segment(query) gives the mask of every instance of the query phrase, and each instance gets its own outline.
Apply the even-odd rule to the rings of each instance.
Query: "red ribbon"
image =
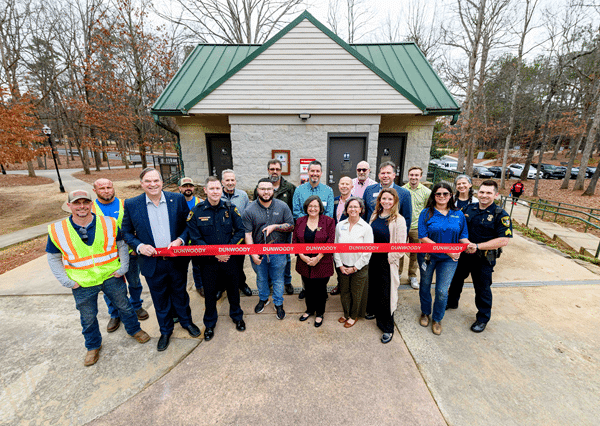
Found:
[[[256,254],[260,255],[279,254],[341,253],[370,252],[382,253],[396,252],[409,253],[458,253],[466,250],[468,244],[407,244],[377,243],[353,244],[332,243],[330,244],[264,244],[242,245],[212,245],[184,246],[168,248],[157,248],[156,256],[170,257],[181,256],[203,256],[228,255],[249,255]]]

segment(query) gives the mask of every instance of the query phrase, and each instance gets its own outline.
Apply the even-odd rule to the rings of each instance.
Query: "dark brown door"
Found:
[[[392,161],[396,166],[396,176],[395,183],[402,186],[402,177],[404,173],[404,164],[406,149],[406,134],[385,134],[380,133],[378,141],[378,149],[376,171],[377,176],[381,164],[387,161]]]
[[[360,134],[358,135],[330,135],[328,147],[328,163],[327,168],[323,170],[321,182],[325,183],[333,189],[335,197],[339,195],[338,183],[340,178],[344,176],[348,176],[352,178],[356,178],[356,167],[359,162],[366,159],[367,134]]]
[[[224,170],[233,168],[232,153],[230,134],[213,134],[211,135],[207,134],[206,138],[208,157],[208,162],[210,175],[218,177],[220,180],[222,171]]]

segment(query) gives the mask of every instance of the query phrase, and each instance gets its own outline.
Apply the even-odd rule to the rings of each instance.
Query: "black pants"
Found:
[[[311,278],[301,277],[304,284],[305,290],[306,313],[312,314],[314,313],[318,316],[322,316],[324,315],[327,296],[327,284],[330,278],[331,277],[321,278]]]
[[[367,312],[376,316],[377,325],[383,333],[394,333],[394,325],[393,314],[390,309],[390,297],[391,275],[390,266],[387,253],[373,253],[369,263],[369,278],[368,291]]]
[[[187,264],[180,262],[175,258],[171,259],[163,259],[157,259],[155,274],[150,277],[145,277],[148,285],[155,309],[161,334],[171,334],[174,328],[173,317],[176,314],[182,326],[187,327],[192,323],[191,312],[189,305],[189,296],[186,289],[187,281]]]
[[[447,304],[451,306],[457,306],[461,295],[465,279],[471,274],[472,279],[475,292],[475,303],[478,310],[476,317],[479,322],[488,323],[491,317],[492,299],[491,284],[492,286],[492,274],[495,261],[490,265],[486,259],[483,259],[476,254],[468,254],[463,251],[458,262],[457,268],[450,286],[448,294],[448,300]]]
[[[238,283],[238,256],[231,256],[227,262],[214,262],[212,258],[200,263],[202,279],[205,295],[205,312],[203,320],[206,327],[215,327],[218,317],[216,306],[217,299],[216,298],[217,289],[226,289],[228,299],[230,306],[229,314],[232,320],[237,322],[243,319],[243,312],[240,306],[240,299]]]
[[[245,287],[246,285],[246,276],[244,271],[244,267],[245,255],[236,255],[238,256],[233,256],[237,265],[238,269],[238,281],[239,287],[240,289]]]

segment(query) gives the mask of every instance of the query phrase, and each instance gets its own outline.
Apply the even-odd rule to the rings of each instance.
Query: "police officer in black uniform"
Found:
[[[477,194],[480,203],[471,203],[463,208],[463,212],[467,221],[470,244],[465,252],[461,254],[454,277],[450,285],[446,309],[458,309],[458,303],[465,279],[471,274],[475,292],[475,303],[478,310],[475,321],[471,327],[472,331],[478,333],[483,332],[491,317],[492,299],[492,294],[491,290],[493,269],[502,247],[506,246],[512,236],[512,225],[508,213],[493,203],[498,194],[498,184],[492,180],[486,180],[481,185]]]
[[[195,206],[189,214],[187,224],[192,245],[233,245],[240,244],[244,239],[244,229],[241,217],[236,207],[225,201],[221,200],[222,193],[222,185],[218,178],[211,176],[206,180],[205,189],[207,199]],[[205,294],[205,312],[203,320],[206,328],[204,337],[207,342],[213,338],[218,316],[216,306],[217,299],[216,297],[217,289],[226,288],[230,309],[230,316],[236,325],[237,331],[244,331],[246,327],[243,317],[243,312],[240,306],[240,297],[238,287],[238,271],[234,257],[228,254],[213,256],[197,256],[192,259],[200,268]]]

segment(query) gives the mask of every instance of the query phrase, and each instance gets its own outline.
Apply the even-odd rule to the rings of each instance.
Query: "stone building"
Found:
[[[323,164],[323,182],[337,190],[337,180],[344,175],[355,177],[356,164],[365,158],[372,166],[371,178],[376,178],[377,167],[382,161],[393,160],[398,166],[398,180],[405,180],[408,168],[417,164],[427,170],[433,127],[438,116],[452,116],[457,119],[460,108],[414,43],[372,44],[347,44],[305,11],[264,45],[227,45],[201,44],[195,48],[151,109],[154,115],[174,117],[179,129],[185,174],[199,181],[226,168],[235,169],[240,189],[252,190],[259,178],[266,176],[266,162],[274,156],[285,159],[290,174],[284,177],[295,184],[301,181],[301,163],[315,158]]]

